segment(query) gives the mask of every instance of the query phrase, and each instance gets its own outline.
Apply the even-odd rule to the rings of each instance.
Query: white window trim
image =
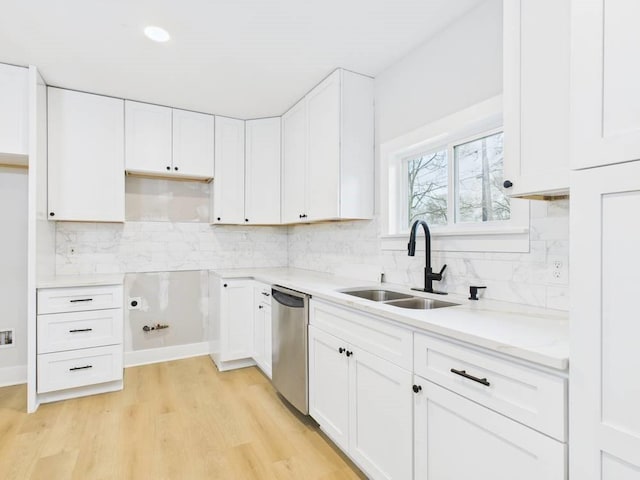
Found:
[[[466,139],[477,138],[485,133],[498,131],[502,126],[502,96],[496,96],[417,129],[381,145],[380,150],[382,165],[380,171],[381,202],[380,207],[382,225],[384,233],[381,237],[383,250],[405,250],[409,230],[399,231],[400,218],[405,215],[406,203],[401,200],[402,190],[407,188],[401,180],[406,158],[427,151],[436,151],[444,148],[453,143],[457,144],[464,143]],[[432,238],[432,249],[440,251],[529,252],[529,201],[511,198],[511,220],[498,222],[467,224],[466,223],[430,227]],[[453,202],[454,194],[453,182],[454,170],[449,168],[449,181],[448,208],[451,215],[454,208]]]

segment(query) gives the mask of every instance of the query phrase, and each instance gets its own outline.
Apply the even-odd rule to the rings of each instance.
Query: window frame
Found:
[[[447,209],[448,225],[430,225],[434,250],[449,251],[524,252],[529,252],[529,201],[510,197],[511,219],[486,222],[455,223],[455,166],[454,147],[504,130],[502,116],[502,96],[497,96],[419,128],[381,145],[381,173],[380,177],[381,197],[380,211],[382,223],[382,250],[405,250],[409,231],[408,218],[408,161],[418,156],[447,149],[448,177]]]

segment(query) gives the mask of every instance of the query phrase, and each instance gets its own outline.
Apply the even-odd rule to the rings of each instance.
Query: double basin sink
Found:
[[[418,297],[392,291],[380,289],[354,289],[341,292],[345,294],[397,307],[409,309],[426,310],[454,306],[459,305],[454,303],[433,299]]]

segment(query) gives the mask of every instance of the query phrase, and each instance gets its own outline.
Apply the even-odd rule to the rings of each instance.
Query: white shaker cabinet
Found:
[[[244,213],[245,191],[245,121],[236,119],[217,116],[215,134],[215,178],[212,184],[213,195],[212,193],[211,224],[240,224],[249,223]]]
[[[28,69],[0,63],[0,164],[21,165],[27,165],[28,147]]]
[[[324,80],[283,116],[283,219],[284,223],[308,222],[341,219],[362,219],[371,218],[373,214],[374,183],[373,90],[373,78],[338,69]]]
[[[415,380],[414,412],[415,418],[415,480],[428,480],[471,479],[486,480],[566,480],[565,445],[495,412],[416,375]]]
[[[125,105],[126,143],[126,170],[130,172],[153,175],[167,174],[172,171],[172,108],[126,100]]]
[[[270,378],[272,377],[272,349],[271,286],[266,284],[258,283],[254,288],[254,309],[253,326],[254,350],[253,357],[258,367]]]
[[[126,100],[125,104],[126,130],[126,169],[129,173],[180,179],[211,179],[214,173],[214,116],[205,114]]]
[[[173,109],[172,114],[173,123],[172,150],[172,171],[175,176],[204,179],[211,179],[214,175],[214,116],[195,112]]]
[[[253,280],[241,278],[222,278],[212,275],[210,285],[211,342],[211,355],[220,371],[243,366],[254,365],[253,357],[254,353],[253,325],[254,319],[254,284]]]
[[[109,222],[124,222],[124,101],[119,99],[50,87],[48,91],[48,201],[49,219],[56,220]]]
[[[637,24],[640,13],[640,3],[636,0],[572,0],[571,5],[571,31],[572,39],[571,64],[571,168],[579,169],[640,159],[640,96],[637,89],[640,84],[640,64],[637,60],[640,31]]]
[[[403,337],[402,329],[388,326],[370,317],[312,300],[310,311],[309,344],[309,413],[320,425],[323,431],[358,464],[371,479],[404,479],[412,477],[412,374],[391,361],[367,351],[364,346],[376,347],[390,341],[383,354],[395,359],[396,340]],[[358,338],[345,339],[340,333],[347,333],[352,321]]]
[[[306,103],[304,98],[282,116],[282,223],[288,224],[305,221],[303,216],[306,209],[306,181],[307,159],[307,114]]]
[[[281,180],[281,121],[280,117],[252,120],[246,120],[245,125],[245,200],[244,204],[246,223],[253,224],[280,224]]]
[[[636,215],[640,208],[640,160],[622,164],[573,172],[571,200],[571,258],[572,272],[570,313],[571,319],[570,345],[571,353],[570,394],[570,474],[572,480],[640,480],[640,364],[638,308],[637,300],[640,284],[637,267],[640,263],[640,231]]]
[[[536,197],[555,196],[569,193],[569,144],[570,22],[570,2],[551,0],[510,0],[504,2],[504,37],[503,48],[504,70],[504,173],[506,192],[513,197]]]

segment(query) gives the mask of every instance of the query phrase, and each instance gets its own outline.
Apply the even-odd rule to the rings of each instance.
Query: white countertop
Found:
[[[323,299],[382,317],[418,330],[435,333],[558,370],[567,370],[569,365],[569,324],[567,312],[483,299],[472,301],[465,296],[451,294],[445,296],[416,292],[407,287],[387,283],[381,284],[340,277],[308,270],[285,268],[257,268],[253,269],[229,269],[211,271],[220,278],[250,278],[270,284],[276,284],[306,293],[317,299]],[[457,306],[430,310],[417,310],[405,309],[348,295],[337,290],[354,287],[375,287],[423,297],[459,303]]]
[[[37,288],[50,288],[91,286],[114,285],[119,285],[123,284],[124,278],[124,274],[113,274],[109,275],[64,275],[42,279],[37,282]]]

